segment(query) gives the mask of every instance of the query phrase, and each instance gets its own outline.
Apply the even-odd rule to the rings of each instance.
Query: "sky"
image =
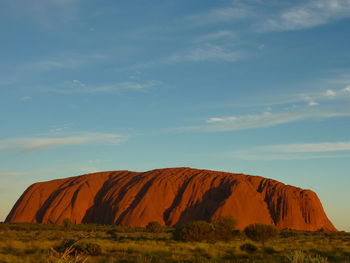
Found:
[[[89,0],[31,0],[29,4],[22,0],[0,0],[0,221],[5,219],[11,208],[24,190],[32,183],[99,171],[114,170],[144,171],[166,167],[190,167],[265,176],[291,185],[313,190],[317,193],[327,214],[338,229],[350,231],[349,191],[350,123],[350,0],[261,1],[197,0],[105,1]]]

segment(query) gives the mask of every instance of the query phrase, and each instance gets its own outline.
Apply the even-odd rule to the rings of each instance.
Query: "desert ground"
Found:
[[[21,223],[13,224],[1,223],[0,228],[0,263],[7,263],[13,262],[20,263],[49,263],[58,262],[62,263],[73,262],[100,263],[104,262],[111,263],[125,263],[140,262],[154,263],[167,262],[179,263],[192,262],[205,263],[238,262],[272,263],[276,262],[305,263],[311,262],[320,263],[333,262],[346,263],[350,262],[350,233],[342,232],[331,233],[292,231],[282,230],[276,238],[263,244],[248,239],[242,231],[236,231],[232,241],[221,241],[209,240],[198,242],[193,242],[174,241],[173,236],[174,228],[164,227],[153,231],[146,228],[87,224],[75,225],[67,223],[62,225]]]

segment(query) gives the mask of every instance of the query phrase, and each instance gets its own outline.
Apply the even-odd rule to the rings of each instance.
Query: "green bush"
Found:
[[[146,227],[146,231],[152,233],[159,233],[164,231],[163,227],[159,222],[153,221],[154,222],[149,222]]]
[[[240,246],[240,248],[241,250],[246,252],[249,253],[253,253],[257,251],[259,249],[256,246],[250,243],[246,243]]]
[[[261,242],[263,245],[268,240],[276,238],[279,234],[279,230],[273,225],[268,224],[256,223],[257,224],[252,224],[246,227],[244,230],[245,235],[250,239],[257,242]]]
[[[227,241],[232,240],[235,235],[237,235],[237,232],[233,230],[236,226],[238,222],[236,219],[230,216],[225,216],[220,218],[212,223],[214,230],[214,235],[216,240],[220,240]]]
[[[83,242],[79,243],[80,240],[68,239],[64,239],[61,244],[55,248],[55,250],[61,253],[63,253],[72,247],[71,254],[80,254],[92,256],[96,256],[101,254],[102,253],[102,249],[100,245],[93,243],[87,242]]]
[[[214,237],[214,230],[212,224],[209,223],[204,221],[194,221],[185,224],[181,226],[175,228],[175,230],[173,234],[174,239],[180,241],[199,241],[212,240]]]

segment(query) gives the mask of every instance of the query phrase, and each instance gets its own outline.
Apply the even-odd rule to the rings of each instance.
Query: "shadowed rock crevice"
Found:
[[[177,224],[182,224],[190,221],[201,220],[210,222],[213,216],[217,210],[222,204],[231,194],[230,187],[227,185],[223,185],[218,187],[210,189],[211,190],[206,191],[202,198],[202,200],[191,206],[185,209],[182,213]]]

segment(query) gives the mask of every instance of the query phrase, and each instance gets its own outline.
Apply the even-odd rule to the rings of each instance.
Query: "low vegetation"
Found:
[[[263,245],[268,241],[275,238],[279,235],[279,230],[273,225],[268,224],[256,223],[257,224],[252,224],[248,226],[244,229],[244,234],[250,239],[256,242],[261,242]]]
[[[335,233],[291,231],[284,230],[270,239],[252,238],[248,232],[234,230],[235,221],[229,218],[222,218],[213,223],[203,222],[193,222],[176,228],[164,227],[157,223],[149,224],[146,228],[87,224],[75,225],[67,221],[63,225],[45,224],[0,224],[0,263],[90,263],[231,263],[350,263],[350,233],[341,232]]]
[[[199,242],[204,241],[229,241],[233,239],[238,232],[234,230],[235,226],[237,225],[237,221],[232,217],[226,216],[221,218],[211,223],[204,221],[198,221],[190,222],[186,224],[176,227],[174,233],[173,231],[173,236],[174,240],[187,242],[190,241],[195,241]]]

